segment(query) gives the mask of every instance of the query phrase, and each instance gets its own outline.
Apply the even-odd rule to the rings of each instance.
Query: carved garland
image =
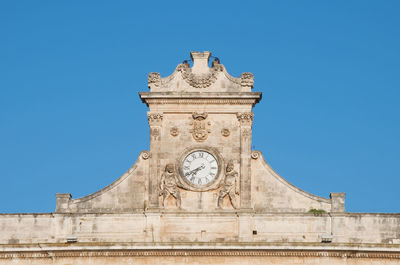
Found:
[[[214,66],[210,68],[210,72],[209,74],[199,75],[192,73],[192,69],[188,67],[184,64],[179,64],[176,69],[179,73],[180,72],[184,80],[191,86],[197,88],[204,88],[208,87],[214,83],[217,79],[217,77],[218,73],[223,71],[223,66],[219,64],[215,64]]]
[[[240,78],[236,78],[229,75],[221,64],[214,64],[210,69],[210,73],[208,74],[198,76],[198,75],[192,73],[191,68],[184,64],[179,64],[176,68],[175,72],[180,72],[184,80],[192,86],[198,88],[204,88],[208,87],[213,84],[216,80],[219,72],[223,72],[230,81],[234,83],[239,84],[243,87],[248,87],[252,88],[254,85],[254,77],[252,73],[248,72],[242,73]],[[151,72],[148,76],[148,86],[153,85],[158,88],[167,83],[172,79],[174,75],[161,79],[160,73],[156,72]]]

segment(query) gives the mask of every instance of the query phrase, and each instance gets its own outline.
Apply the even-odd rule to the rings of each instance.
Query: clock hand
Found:
[[[186,173],[185,176],[192,175],[192,176],[197,174],[198,170],[199,172],[200,170],[205,168],[204,164],[200,164],[202,165],[198,167],[189,172]]]

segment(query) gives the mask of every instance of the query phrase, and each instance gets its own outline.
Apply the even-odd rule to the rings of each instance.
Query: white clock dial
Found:
[[[203,186],[208,184],[212,182],[216,178],[218,171],[218,164],[216,158],[210,153],[206,151],[200,151],[194,151],[187,155],[184,160],[182,166],[182,170],[184,177],[189,182],[195,185],[199,186]]]

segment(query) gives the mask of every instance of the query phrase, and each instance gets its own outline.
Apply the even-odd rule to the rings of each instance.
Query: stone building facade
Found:
[[[261,152],[251,149],[252,125],[254,117],[252,109],[261,99],[261,92],[252,92],[254,82],[252,73],[244,73],[239,77],[232,77],[216,58],[209,67],[210,52],[191,52],[193,64],[191,68],[186,62],[179,64],[171,75],[163,78],[159,73],[150,73],[148,77],[149,92],[139,92],[141,100],[149,107],[148,118],[150,129],[150,150],[141,152],[135,164],[123,175],[105,188],[85,197],[72,199],[70,194],[57,194],[57,204],[55,213],[37,214],[0,214],[0,264],[232,264],[252,263],[257,264],[400,264],[400,214],[352,213],[345,212],[345,193],[331,193],[329,199],[316,196],[299,189],[289,183],[276,173],[265,161]]]

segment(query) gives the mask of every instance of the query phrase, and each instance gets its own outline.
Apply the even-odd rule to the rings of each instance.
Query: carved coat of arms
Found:
[[[204,141],[207,139],[208,135],[211,131],[210,131],[209,127],[211,124],[210,122],[206,122],[206,119],[208,115],[207,113],[192,113],[193,121],[191,122],[192,128],[190,131],[191,132],[194,139],[199,142]]]

